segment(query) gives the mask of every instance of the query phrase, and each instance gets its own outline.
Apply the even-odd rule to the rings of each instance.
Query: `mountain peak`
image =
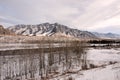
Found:
[[[107,39],[105,38],[110,39],[120,39],[120,35],[118,34],[110,33],[112,32],[106,33],[102,33],[94,32],[92,33],[100,38],[102,38]]]
[[[53,24],[46,22],[48,23],[44,23],[36,25],[18,25],[11,27],[7,28],[10,30],[16,33],[17,34],[21,35],[36,36],[54,36],[56,34],[60,34],[68,36],[72,36],[76,38],[86,39],[89,38],[87,39],[94,38],[98,38],[96,36],[89,32],[85,31],[83,31],[75,29],[70,28],[67,26],[57,23],[51,23]]]

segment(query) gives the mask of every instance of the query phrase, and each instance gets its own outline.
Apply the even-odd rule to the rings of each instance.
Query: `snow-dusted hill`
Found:
[[[120,39],[120,35],[111,33],[101,33],[95,32],[83,31],[76,29],[69,28],[68,26],[63,25],[56,23],[50,24],[52,23],[41,23],[43,24],[31,25],[24,25],[24,24],[12,26],[8,28],[6,28],[16,33],[17,34],[21,35],[34,36],[71,36],[76,38],[87,39],[94,39],[98,38],[107,39]]]
[[[107,39],[105,38],[114,39],[120,39],[120,35],[111,33],[103,33],[93,32],[94,35],[100,38],[104,38]]]
[[[92,39],[97,38],[95,35],[90,32],[86,31],[83,31],[75,29],[70,28],[64,25],[63,25],[56,23],[52,24],[48,23],[42,23],[44,24],[32,25],[18,25],[10,27],[8,29],[16,33],[17,34],[21,35],[36,36],[54,36],[55,34],[59,35],[57,34],[67,36],[72,36],[78,38],[82,38],[86,39],[87,37],[87,39],[92,38]]]

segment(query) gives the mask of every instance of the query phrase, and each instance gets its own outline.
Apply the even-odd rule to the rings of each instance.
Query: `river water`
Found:
[[[70,73],[73,69],[75,70],[79,70],[88,69],[96,67],[103,66],[120,62],[120,48],[113,48],[109,49],[99,48],[81,48],[78,50],[72,48],[68,48],[62,47],[64,48],[58,48],[59,44],[54,44],[54,47],[58,47],[53,49],[51,48],[47,48],[45,47],[49,45],[48,44],[44,45],[45,50],[43,49],[43,45],[41,50],[41,46],[37,44],[23,44],[19,43],[9,44],[1,43],[0,46],[0,80],[23,80],[32,79],[39,80],[42,78],[50,78],[57,74],[58,75],[64,74],[69,72]]]

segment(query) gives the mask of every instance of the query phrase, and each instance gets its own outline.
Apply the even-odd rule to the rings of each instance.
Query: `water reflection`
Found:
[[[52,45],[49,45],[49,48],[44,48],[30,49],[26,49],[12,50],[0,51],[0,76],[1,80],[17,80],[32,79],[41,80],[39,79],[49,78],[56,74],[64,74],[72,71],[70,70],[72,69],[76,69],[78,66],[80,70],[81,69],[86,65],[86,55],[83,47],[82,47],[78,44],[73,45],[68,47],[67,45],[72,45],[67,43],[65,47],[57,47],[53,48]]]
[[[89,69],[99,67],[104,67],[107,65],[114,64],[118,62],[120,62],[119,59],[120,57],[119,52],[120,54],[120,50],[119,48],[111,49],[103,49],[106,47],[98,47],[94,48],[92,47],[87,48],[84,46],[82,46],[86,44],[84,44],[76,42],[69,43],[49,44],[49,43],[45,45],[35,44],[38,48],[28,49],[27,50],[25,46],[24,49],[6,50],[4,50],[0,51],[0,80],[25,80],[33,79],[38,80],[51,78],[56,75],[64,75],[67,73],[73,73],[73,70],[78,70]]]

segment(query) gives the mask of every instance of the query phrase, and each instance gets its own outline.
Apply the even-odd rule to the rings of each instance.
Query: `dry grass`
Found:
[[[19,35],[13,35],[15,36],[11,35],[13,36],[7,35],[0,35],[0,42],[4,42],[15,43],[20,43],[18,42],[25,43],[36,43],[45,42],[52,41],[56,42],[57,40],[57,42],[64,41],[70,41],[79,40],[79,39],[71,37],[57,36],[19,36],[21,35],[17,36]]]

